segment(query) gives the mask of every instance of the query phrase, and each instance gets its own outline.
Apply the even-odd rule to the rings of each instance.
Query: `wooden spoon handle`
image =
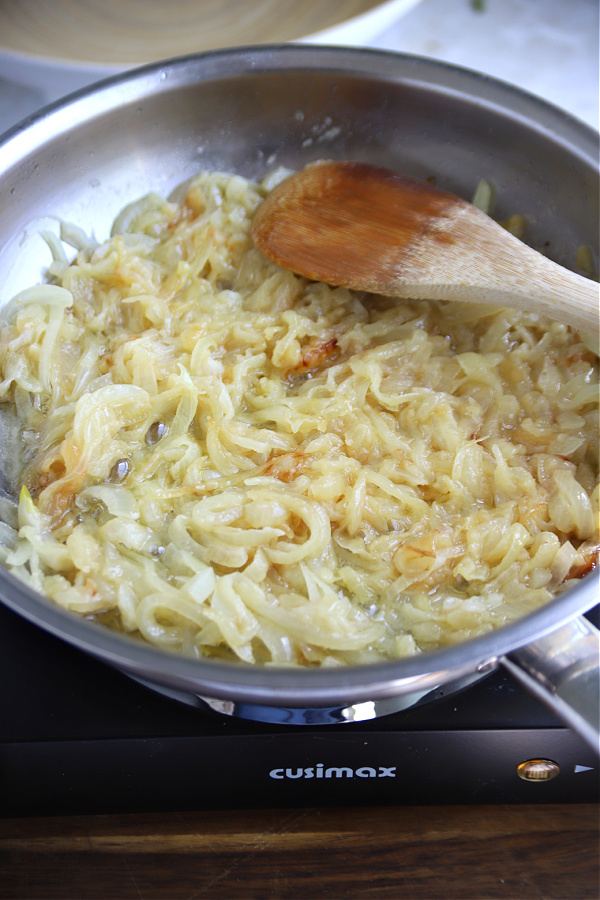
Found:
[[[383,292],[399,296],[432,299],[457,299],[514,308],[550,317],[579,329],[597,334],[599,329],[600,303],[600,287],[597,282],[566,269],[524,244],[486,215],[467,203],[464,207],[454,206],[451,224],[444,230],[448,242],[440,241],[440,232],[430,235],[431,252],[427,254],[427,268],[403,258],[403,268]],[[455,252],[458,245],[462,252]]]

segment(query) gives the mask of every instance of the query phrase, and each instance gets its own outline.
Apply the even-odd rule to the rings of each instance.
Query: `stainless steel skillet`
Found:
[[[574,267],[577,247],[598,243],[598,135],[561,111],[515,89],[475,73],[423,59],[376,51],[290,45],[220,51],[155,65],[117,77],[53,105],[8,132],[0,144],[0,305],[42,277],[50,256],[39,232],[62,217],[103,238],[122,205],[152,189],[168,193],[201,168],[224,169],[257,178],[278,164],[296,168],[321,157],[367,160],[423,178],[432,177],[452,192],[470,197],[480,177],[492,180],[498,194],[498,217],[521,211],[532,222],[531,241],[567,267]],[[448,684],[462,685],[501,663],[554,707],[593,747],[598,748],[598,634],[581,616],[598,602],[598,576],[588,575],[572,590],[523,620],[478,639],[434,653],[392,663],[325,671],[262,669],[177,658],[75,618],[48,603],[5,572],[0,572],[0,596],[8,606],[43,628],[145,682],[184,699],[238,715],[286,722],[344,721],[375,716],[418,701]],[[1,425],[3,487],[9,496],[16,488],[13,424],[5,417]]]

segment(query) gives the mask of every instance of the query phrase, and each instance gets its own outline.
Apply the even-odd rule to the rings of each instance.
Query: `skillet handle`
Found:
[[[579,617],[547,635],[499,659],[499,663],[505,667],[515,679],[548,706],[592,747],[600,756],[600,631],[584,617]]]

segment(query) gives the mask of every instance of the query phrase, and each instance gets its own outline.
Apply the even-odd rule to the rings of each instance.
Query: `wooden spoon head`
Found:
[[[259,250],[281,266],[314,280],[362,291],[419,299],[452,299],[512,307],[547,316],[588,332],[598,333],[598,284],[563,268],[526,246],[472,204],[433,185],[368,164],[352,162],[325,162],[313,164],[283,181],[265,200],[254,217],[252,235]]]
[[[256,212],[252,228],[252,237],[257,247],[269,258],[284,267],[312,279],[350,288],[380,293],[393,293],[402,272],[416,262],[425,235],[436,244],[447,244],[453,240],[443,223],[452,220],[459,209],[471,206],[454,195],[427,183],[363,162],[327,161],[312,164],[287,178],[273,190]]]

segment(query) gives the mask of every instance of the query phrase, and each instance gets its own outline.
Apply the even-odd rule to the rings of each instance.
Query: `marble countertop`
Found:
[[[482,0],[483,11],[476,12],[473,0],[425,0],[371,45],[431,57],[480,71],[533,93],[571,113],[598,130],[599,112],[599,10],[597,0]]]
[[[597,129],[599,116],[598,22],[598,0],[480,0],[422,0],[366,46],[430,57],[480,71],[523,88],[566,110]],[[56,98],[56,94],[0,78],[0,133]],[[354,45],[363,45],[358,34]]]

